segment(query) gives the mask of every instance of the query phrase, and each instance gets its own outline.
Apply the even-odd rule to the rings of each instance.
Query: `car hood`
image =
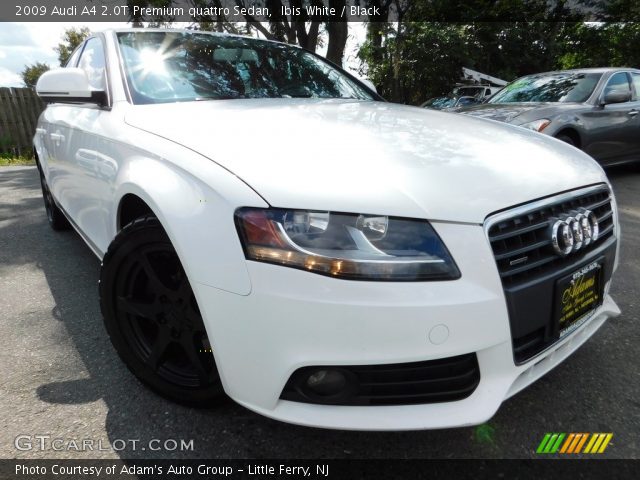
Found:
[[[457,112],[477,117],[518,125],[543,118],[548,118],[552,117],[560,112],[565,112],[581,107],[581,105],[575,103],[545,102],[523,103],[484,104],[467,107],[457,108]]]
[[[461,222],[481,223],[488,214],[507,207],[581,186],[607,181],[602,169],[585,154],[554,139],[519,128],[465,116],[381,102],[303,99],[246,99],[132,106],[124,117],[129,125],[176,142],[209,158],[241,178],[274,207],[341,211],[402,216]]]

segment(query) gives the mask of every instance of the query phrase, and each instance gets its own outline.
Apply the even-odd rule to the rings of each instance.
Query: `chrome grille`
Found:
[[[517,208],[517,213],[510,216],[508,212],[494,216],[489,222],[488,235],[502,281],[504,286],[523,283],[532,278],[560,268],[567,264],[575,262],[577,258],[596,248],[614,234],[613,213],[609,189],[604,185],[573,196],[562,196],[560,200],[533,202],[531,208],[523,207]],[[566,257],[558,256],[552,249],[549,231],[552,219],[577,208],[584,208],[592,211],[598,219],[600,233],[598,239],[579,251]]]

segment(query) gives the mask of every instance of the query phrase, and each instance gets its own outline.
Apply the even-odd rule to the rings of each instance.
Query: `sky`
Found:
[[[34,22],[22,23],[6,22],[0,24],[0,87],[6,87],[10,86],[17,87],[23,86],[20,74],[25,65],[41,62],[48,63],[52,68],[58,66],[57,54],[54,49],[60,41],[65,29],[74,26],[82,27],[82,24],[71,24],[67,22]],[[122,27],[122,23],[93,23],[88,25],[94,32],[114,27]]]
[[[21,23],[5,22],[0,24],[0,87],[23,87],[22,79],[20,73],[25,66],[38,62],[48,63],[53,69],[58,66],[57,54],[54,49],[60,41],[65,29],[71,27],[89,27],[92,32],[96,32],[109,28],[121,28],[126,25],[121,22],[98,22],[86,24],[63,22],[33,22]],[[363,24],[349,23],[349,38],[345,52],[344,67],[356,74],[360,64],[356,56],[358,47],[364,39],[365,30]],[[175,27],[182,26],[175,23]],[[320,55],[325,52],[319,50]]]

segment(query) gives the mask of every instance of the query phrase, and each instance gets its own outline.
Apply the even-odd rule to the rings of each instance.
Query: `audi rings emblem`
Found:
[[[551,229],[551,241],[553,249],[559,256],[566,256],[583,248],[596,241],[599,235],[599,227],[596,215],[591,211],[584,209],[580,209],[572,211],[553,221]]]

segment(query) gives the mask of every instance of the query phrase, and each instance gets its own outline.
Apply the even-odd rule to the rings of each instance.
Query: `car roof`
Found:
[[[602,74],[611,72],[626,71],[635,71],[640,72],[640,70],[634,68],[628,67],[595,67],[593,68],[588,68],[572,69],[552,71],[536,73],[528,75],[526,76],[539,75],[544,75],[566,73],[597,73]]]
[[[248,35],[235,34],[224,32],[220,32],[199,30],[180,28],[140,28],[128,27],[126,28],[111,28],[102,30],[100,33],[135,33],[156,32],[160,32],[164,33],[168,32],[177,33],[200,34],[205,34],[214,36],[238,38],[281,44],[285,44],[292,47],[300,48],[298,45],[266,39],[253,37]]]

